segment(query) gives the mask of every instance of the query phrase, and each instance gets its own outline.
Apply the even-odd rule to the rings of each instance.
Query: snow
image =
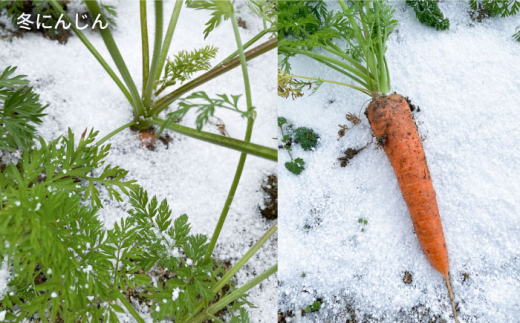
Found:
[[[22,38],[15,38],[11,41],[0,40],[0,65],[19,66],[18,73],[26,74],[44,102],[50,103],[43,125],[38,134],[49,140],[66,133],[69,126],[78,139],[86,128],[99,130],[99,139],[132,119],[132,110],[115,84],[78,38],[72,36],[64,46],[35,34],[27,34]],[[152,195],[168,200],[173,216],[188,214],[193,233],[201,233],[211,237],[233,179],[240,153],[169,132],[173,140],[167,147],[160,143],[154,152],[139,146],[136,134],[127,129],[111,139],[112,149],[107,162],[130,171],[129,178],[135,179]],[[272,224],[261,217],[259,209],[264,197],[261,186],[266,176],[277,172],[276,163],[249,155],[239,187],[214,253],[217,259],[234,263],[263,235]],[[252,142],[265,146],[276,147],[276,80],[276,51],[271,51],[248,64],[252,89],[253,103],[257,110]],[[197,11],[183,7],[171,47],[170,56],[181,50],[191,50],[209,45],[220,47],[213,64],[220,61],[237,49],[230,21],[225,21],[204,40],[203,35],[204,25],[210,18],[208,11]],[[118,15],[114,37],[138,88],[141,89],[141,53],[138,2],[115,1]],[[276,315],[276,276],[274,275],[249,292],[249,300],[257,307],[249,310],[253,322],[275,321]],[[274,237],[235,275],[239,287],[277,262],[277,243]],[[211,96],[217,94],[244,94],[242,71],[238,68],[196,89],[205,91]],[[247,29],[239,29],[244,43],[262,29],[262,21],[250,12],[243,1],[237,1],[238,15],[247,21]],[[216,115],[223,120],[230,137],[243,139],[247,121],[234,112],[217,111]],[[105,207],[99,212],[108,229],[131,208],[129,204],[108,202],[108,194],[104,190]],[[88,32],[87,37],[116,71],[99,34]],[[174,5],[169,0],[165,5],[165,31]],[[190,114],[182,123],[195,128],[195,118]],[[149,18],[150,48],[153,48],[153,19]],[[218,133],[215,125],[209,125],[203,130]],[[148,15],[154,14],[153,2],[149,1]],[[245,96],[239,102],[240,108],[245,108]]]
[[[7,257],[4,257],[4,259],[2,262],[0,269],[0,299],[4,299],[2,298],[7,294],[9,290],[7,286],[11,279],[11,274],[8,267],[8,261]]]
[[[520,46],[511,37],[520,22],[520,16],[505,18],[489,18],[480,23],[470,21],[467,2],[440,2],[440,8],[451,21],[450,31],[443,32],[421,25],[415,17],[413,10],[401,2],[393,2],[400,25],[389,41],[387,54],[393,90],[410,98],[421,110],[415,114],[436,192],[450,259],[450,274],[460,322],[517,322],[520,315],[520,250],[515,242],[519,240],[520,184],[517,179],[520,168],[518,101],[520,90]],[[439,319],[453,322],[451,306],[443,277],[435,271],[426,258],[414,233],[411,220],[392,169],[383,151],[371,144],[342,169],[337,160],[347,148],[360,148],[373,138],[365,115],[361,114],[361,122],[338,141],[338,124],[348,124],[345,113],[357,113],[366,106],[368,97],[347,88],[325,83],[315,94],[295,100],[279,98],[279,114],[298,127],[312,127],[321,137],[315,152],[305,152],[300,148],[294,149],[293,156],[304,158],[306,169],[298,176],[287,171],[283,164],[290,160],[286,152],[279,152],[280,231],[279,236],[279,312],[295,312],[320,298],[324,303],[319,311],[302,317],[301,322],[344,322],[355,314],[357,322],[427,322]],[[346,78],[305,58],[297,57],[291,61],[293,73],[347,82]],[[412,284],[403,283],[404,272],[412,274]],[[364,226],[358,223],[359,217],[368,220]]]

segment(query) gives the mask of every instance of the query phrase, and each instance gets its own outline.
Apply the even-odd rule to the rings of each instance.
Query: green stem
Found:
[[[324,61],[320,59],[314,58],[317,61],[345,75],[365,88],[368,88],[368,84],[358,78],[352,74],[337,66],[328,62]]]
[[[102,144],[118,133],[134,125],[135,125],[135,121],[133,121],[131,122],[126,124],[118,128],[107,135],[98,141],[95,145],[96,146],[98,146]]]
[[[331,42],[328,44],[329,46],[320,45],[319,47],[323,48],[329,52],[349,61],[349,63],[356,67],[359,71],[366,74],[367,71],[365,67],[353,58],[340,50],[340,49]]]
[[[349,84],[335,81],[323,79],[315,78],[299,75],[290,75],[286,77],[283,78],[298,78],[311,80],[340,85],[350,87],[370,96],[377,96],[380,94],[371,91],[364,88]]]
[[[378,23],[376,23],[377,29],[377,40],[378,40],[377,44],[378,48],[377,52],[378,56],[378,64],[379,70],[380,80],[378,80],[380,85],[380,92],[385,93],[390,92],[389,83],[389,75],[385,72],[387,72],[385,65],[384,48],[383,41],[381,33],[381,29]],[[380,8],[378,3],[374,1],[373,5],[376,13],[376,20],[380,15]]]
[[[141,27],[142,49],[143,71],[143,75],[142,94],[144,92],[149,75],[149,42],[148,37],[147,14],[147,4],[146,0],[140,0],[140,15]]]
[[[207,132],[201,131],[177,124],[171,123],[165,124],[165,120],[155,117],[153,117],[150,122],[158,126],[162,126],[173,131],[187,136],[193,138],[228,148],[273,161],[277,161],[277,150],[252,143],[248,143],[240,140],[219,135]]]
[[[155,83],[155,76],[157,72],[162,45],[163,29],[163,0],[155,0],[155,40],[153,53],[149,77],[147,81],[143,96],[143,102],[146,109],[152,109],[152,96]]]
[[[174,82],[165,82],[159,89],[155,91],[155,96],[159,96],[164,90],[170,86],[174,85],[176,83]]]
[[[212,289],[212,293],[216,294],[220,291],[249,260],[266,242],[277,230],[277,221],[273,225],[250,250],[245,254],[242,257],[221,279]],[[199,313],[204,307],[205,303],[200,300],[195,308],[194,313]]]
[[[161,98],[156,103],[151,115],[156,116],[165,109],[173,102],[186,93],[215,78],[231,70],[240,65],[240,60],[238,57],[233,59],[226,64],[215,68],[209,71]],[[245,53],[246,60],[251,60],[277,47],[277,39],[274,38],[252,49]]]
[[[390,92],[391,90],[391,83],[390,74],[386,58],[386,56],[383,56],[383,62],[385,66],[385,69],[387,77],[387,88],[388,88],[387,92]]]
[[[240,157],[239,161],[232,184],[218,222],[208,247],[205,257],[207,259],[211,257],[227,216],[235,195],[246,161],[247,155],[246,153],[242,153]],[[247,110],[253,112],[254,108],[252,105],[252,100],[247,64],[238,28],[238,26],[234,12],[231,15],[231,19],[238,49],[239,51],[239,55],[243,76],[246,95]],[[250,143],[254,121],[254,117],[249,117],[248,120],[244,142]]]
[[[344,68],[350,72],[356,75],[368,83],[367,80],[367,75],[354,66],[345,63],[339,60],[320,54],[305,50],[298,49],[294,48],[283,48],[282,51],[290,53],[301,54],[309,57],[323,60]]]
[[[244,285],[231,293],[222,298],[216,303],[211,306],[205,311],[201,313],[195,317],[187,321],[186,323],[198,323],[203,322],[207,319],[209,315],[212,315],[220,310],[229,304],[235,301],[247,293],[251,289],[266,279],[277,271],[277,265],[274,265],[264,272],[258,276],[254,278]]]
[[[99,28],[99,31],[108,50],[129,90],[134,102],[134,119],[144,115],[144,111],[140,96],[135,84],[113,37],[109,28],[104,28],[106,29]],[[92,17],[96,17],[100,16],[103,23],[108,24],[105,18],[101,13],[100,7],[98,1],[84,1]]]
[[[291,162],[295,161],[294,160],[290,150],[290,147],[289,148],[289,149],[288,149],[284,147],[285,149],[288,153],[291,159]],[[286,137],[285,136],[283,129],[283,126],[279,126],[280,130],[281,130],[282,138]],[[284,144],[283,146],[285,146]]]
[[[172,40],[173,36],[179,16],[182,8],[183,0],[176,0],[176,2],[172,14],[167,31],[165,36],[164,41],[155,76],[155,82],[159,80],[162,70],[163,70],[166,59]],[[155,89],[155,83],[154,87]]]
[[[76,27],[74,23],[56,0],[49,0],[54,9],[58,11],[64,18],[67,22],[71,24],[71,28],[76,35],[83,43],[105,70],[114,81],[120,89],[132,106],[134,106],[134,102],[130,93],[123,83],[100,54],[95,48],[81,31]]]
[[[268,33],[271,30],[264,29],[259,33],[243,45],[244,50],[248,48],[252,45],[258,40]],[[237,56],[240,52],[237,50],[227,57],[214,67],[215,68],[216,68],[226,63]]]
[[[138,323],[145,323],[145,322],[134,308],[128,301],[124,296],[125,295],[121,293],[117,293],[120,295],[118,297],[119,299],[130,313]]]
[[[234,276],[249,260],[252,256],[256,254],[258,251],[266,242],[277,230],[278,226],[277,221],[273,225],[247,253],[232,267],[212,289],[212,292],[215,293],[219,292]]]
[[[374,81],[373,85],[370,89],[377,92],[381,92],[380,88],[379,75],[379,70],[377,64],[377,58],[374,51],[373,46],[371,39],[369,30],[373,29],[372,28],[373,22],[368,20],[371,16],[366,16],[363,10],[360,10],[359,15],[364,36],[362,41],[364,45],[366,61],[369,72],[373,75]],[[365,8],[367,13],[370,12],[369,1],[364,1]]]
[[[376,90],[373,79],[378,77],[371,73],[370,56],[368,46],[369,46],[366,42],[366,40],[362,33],[361,29],[358,24],[351,9],[347,5],[344,0],[338,0],[338,2],[342,8],[348,19],[353,30],[358,43],[362,47],[364,54],[365,60],[367,64],[366,78],[365,79],[368,85],[367,88],[373,91]],[[364,21],[362,15],[360,14],[362,22]]]

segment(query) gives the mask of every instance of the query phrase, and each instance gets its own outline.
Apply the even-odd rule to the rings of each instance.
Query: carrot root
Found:
[[[455,322],[458,323],[458,321],[456,309],[454,302],[454,299],[450,283],[449,277],[450,276],[446,275],[444,277],[446,281],[449,293],[450,299],[452,305]]]
[[[435,193],[421,140],[407,99],[397,93],[391,95],[374,98],[367,108],[365,113],[375,135],[385,152],[394,170],[402,193],[410,213],[416,234],[429,260],[435,269],[445,277],[456,323],[458,323],[456,309],[449,279],[449,265],[447,249]]]
[[[448,255],[435,192],[431,178],[421,140],[409,105],[404,97],[398,94],[375,98],[366,109],[366,115],[375,136],[382,146],[395,173],[401,192],[406,203],[413,223],[416,234],[427,257],[435,269],[445,276],[449,271]]]

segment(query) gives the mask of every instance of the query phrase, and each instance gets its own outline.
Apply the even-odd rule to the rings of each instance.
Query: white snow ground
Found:
[[[12,42],[0,40],[0,65],[4,68],[9,65],[18,66],[17,73],[26,74],[41,95],[42,101],[51,103],[38,133],[46,139],[52,139],[67,132],[68,127],[79,136],[86,128],[100,130],[99,138],[131,120],[132,112],[125,98],[114,83],[78,38],[72,37],[64,46],[34,34],[28,34],[21,38],[14,38]],[[170,132],[173,139],[168,148],[161,144],[153,152],[139,146],[136,134],[127,129],[111,139],[112,149],[107,161],[130,171],[129,177],[137,180],[149,193],[161,199],[167,198],[174,215],[188,214],[194,232],[211,236],[219,217],[235,172],[240,153]],[[258,207],[262,205],[264,196],[261,186],[268,174],[276,173],[276,163],[249,155],[237,193],[215,251],[216,258],[234,263],[255,243],[272,224],[261,217]],[[248,63],[252,89],[253,103],[258,113],[253,134],[253,142],[274,148],[276,132],[276,54],[274,50]],[[231,23],[225,20],[205,41],[203,35],[204,25],[210,18],[208,11],[197,11],[183,7],[170,50],[170,56],[181,50],[190,50],[214,44],[220,49],[214,63],[218,63],[236,49]],[[141,88],[141,48],[138,1],[114,1],[119,16],[114,37],[133,76],[139,89]],[[259,308],[249,309],[252,322],[273,322],[276,318],[276,274],[249,292],[249,300]],[[237,284],[242,285],[277,262],[277,240],[273,237],[237,275]],[[209,94],[244,94],[242,71],[238,68],[196,89],[205,91]],[[262,21],[250,12],[243,1],[238,1],[235,6],[241,11],[238,15],[247,21],[247,29],[239,29],[244,43],[262,29]],[[224,121],[231,137],[243,139],[247,121],[236,114],[218,111],[216,115]],[[108,228],[120,218],[130,206],[123,208],[118,203],[107,203],[101,214]],[[111,61],[99,34],[88,33],[88,38],[107,60]],[[153,48],[153,1],[148,2],[150,48]],[[165,3],[165,31],[173,8],[172,0]],[[194,128],[194,116],[186,118],[183,124]],[[215,126],[208,125],[204,130],[218,133]],[[245,96],[239,103],[245,108]]]
[[[393,2],[400,25],[389,41],[387,57],[394,91],[409,97],[422,110],[415,114],[436,191],[450,259],[451,280],[461,322],[520,322],[520,224],[519,141],[520,137],[520,45],[510,37],[520,22],[520,16],[488,19],[481,23],[470,21],[468,2],[440,2],[441,9],[451,21],[450,31],[437,31],[418,22],[413,11],[402,2]],[[362,114],[360,123],[338,141],[338,124],[347,124],[345,113],[357,113],[369,98],[347,88],[325,83],[316,94],[295,100],[279,98],[279,115],[285,117],[296,126],[306,126],[315,129],[322,136],[314,153],[295,148],[293,155],[304,158],[306,168],[299,177],[287,171],[283,165],[290,158],[284,151],[279,152],[280,231],[279,236],[279,312],[295,311],[320,298],[325,302],[318,312],[303,316],[302,322],[346,322],[354,312],[358,322],[427,322],[440,320],[453,321],[447,289],[442,276],[434,270],[424,255],[413,229],[411,220],[392,169],[383,151],[371,146],[360,153],[343,169],[336,160],[347,148],[364,146],[372,136],[366,117]],[[305,58],[292,59],[293,73],[342,81],[346,78]],[[408,285],[402,282],[406,270],[411,273],[413,282]],[[368,221],[362,233],[359,217]]]

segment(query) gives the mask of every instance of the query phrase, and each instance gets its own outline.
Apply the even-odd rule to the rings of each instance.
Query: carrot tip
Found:
[[[452,305],[455,322],[458,323],[457,313],[456,308],[454,303],[454,299],[452,291],[448,274],[447,273],[444,277],[446,281],[449,293],[450,299]]]

